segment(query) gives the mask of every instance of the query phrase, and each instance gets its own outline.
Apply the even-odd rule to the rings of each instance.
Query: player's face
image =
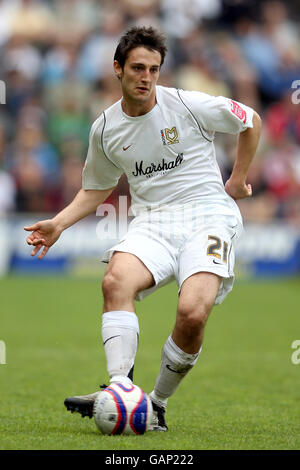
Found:
[[[115,60],[114,64],[115,72],[120,76],[123,95],[123,106],[125,111],[136,115],[145,113],[152,109],[156,101],[156,92],[155,87],[159,76],[161,60],[161,54],[157,51],[147,49],[143,47],[138,47],[129,51],[123,70]]]

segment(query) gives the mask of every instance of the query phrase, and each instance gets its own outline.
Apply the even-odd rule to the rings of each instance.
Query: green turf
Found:
[[[221,306],[215,307],[208,322],[203,351],[196,366],[183,382],[175,395],[170,399],[167,413],[168,433],[147,433],[143,436],[103,436],[99,434],[93,421],[65,411],[63,402],[67,395],[91,393],[107,380],[104,355],[100,338],[101,289],[99,281],[59,278],[32,278],[10,277],[0,280],[0,339],[5,341],[7,349],[7,365],[0,365],[0,449],[155,449],[300,449],[300,367],[291,363],[292,342],[300,337],[299,297],[300,280],[249,283],[237,282],[234,290]],[[135,382],[147,391],[151,391],[159,366],[161,348],[174,323],[176,307],[176,286],[172,283],[137,305],[141,330],[139,350],[136,361]]]

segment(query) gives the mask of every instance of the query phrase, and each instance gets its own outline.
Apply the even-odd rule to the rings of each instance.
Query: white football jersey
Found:
[[[224,214],[241,216],[233,199],[226,193],[216,159],[213,141],[215,132],[220,132],[236,134],[252,126],[253,110],[245,105],[224,97],[215,97],[204,93],[157,86],[156,91],[157,104],[147,114],[137,117],[130,117],[123,112],[120,100],[104,111],[91,127],[88,153],[83,173],[83,188],[101,190],[116,186],[121,175],[126,173],[130,187],[133,213],[136,213],[135,208],[181,207],[186,204],[195,203],[203,214]]]

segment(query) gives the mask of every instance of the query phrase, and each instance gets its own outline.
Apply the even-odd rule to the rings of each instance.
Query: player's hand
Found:
[[[31,256],[35,256],[43,247],[43,251],[39,255],[38,259],[42,259],[46,254],[51,246],[55,243],[61,234],[62,230],[50,219],[49,220],[41,221],[28,227],[24,227],[24,230],[33,232],[28,236],[26,240],[28,245],[35,246],[31,253]]]
[[[229,178],[225,184],[225,189],[228,194],[235,200],[250,197],[252,196],[252,188],[250,184],[246,184],[245,182],[241,183],[240,182],[238,183],[233,181]]]

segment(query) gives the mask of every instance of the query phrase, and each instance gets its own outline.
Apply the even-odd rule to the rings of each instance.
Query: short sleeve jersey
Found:
[[[103,190],[116,186],[121,175],[125,172],[128,179],[132,201],[132,207],[139,206],[149,208],[196,203],[202,208],[203,214],[210,213],[234,214],[239,215],[238,209],[233,199],[226,193],[216,158],[214,143],[215,132],[237,134],[252,126],[253,110],[239,102],[223,97],[216,97],[203,93],[156,86],[156,104],[148,113],[138,117],[130,117],[123,112],[120,100],[104,111],[91,127],[88,153],[83,173],[83,188]]]

